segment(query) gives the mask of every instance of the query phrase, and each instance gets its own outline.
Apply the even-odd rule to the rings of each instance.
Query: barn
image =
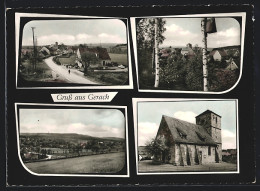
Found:
[[[171,117],[163,115],[160,124],[157,134],[155,139],[160,141],[163,145],[164,143],[166,149],[159,154],[155,156],[153,160],[157,162],[168,163],[178,166],[182,166],[200,164],[214,163],[218,163],[222,161],[222,150],[221,127],[221,116],[209,110],[205,111],[196,117],[196,124],[195,124]]]

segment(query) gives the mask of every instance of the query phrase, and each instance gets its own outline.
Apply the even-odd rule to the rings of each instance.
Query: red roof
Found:
[[[84,52],[91,52],[97,54],[98,54],[99,58],[103,60],[111,60],[111,59],[108,53],[106,48],[102,48],[98,47],[94,48],[85,48],[79,47],[79,50],[81,54]]]

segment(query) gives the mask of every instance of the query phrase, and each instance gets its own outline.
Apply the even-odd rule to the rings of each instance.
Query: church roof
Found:
[[[196,117],[196,118],[200,116],[208,113],[212,113],[220,117],[221,119],[221,116],[217,114],[210,110],[207,110],[197,116]]]
[[[207,132],[205,128],[199,125],[198,125],[188,122],[182,120],[167,116],[163,115],[162,118],[163,121],[164,119],[168,127],[169,128],[173,138],[176,143],[184,143],[202,145],[217,145],[215,141],[212,138]]]

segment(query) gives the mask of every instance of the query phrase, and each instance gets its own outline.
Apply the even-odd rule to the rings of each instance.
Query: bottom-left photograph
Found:
[[[127,123],[127,110],[126,106],[84,106],[37,104],[39,105],[24,104],[16,103],[18,155],[23,167],[32,174],[46,176],[54,175],[99,176],[112,176],[114,177],[129,176],[128,156]]]

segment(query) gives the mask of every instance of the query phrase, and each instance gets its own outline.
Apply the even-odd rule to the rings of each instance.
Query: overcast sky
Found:
[[[88,135],[98,137],[114,137],[125,138],[125,121],[124,116],[120,110],[114,109],[20,109],[20,132],[23,133],[74,133]]]
[[[162,34],[166,38],[161,46],[186,46],[189,42],[193,45],[198,44],[201,48],[202,44],[202,39],[203,37],[201,31],[201,18],[165,18],[166,23],[165,25],[166,31]],[[227,46],[240,45],[240,25],[236,19],[232,18],[215,18],[217,31],[218,32],[214,33],[208,34],[208,47],[213,48]]]
[[[37,41],[38,45],[45,45],[54,44],[55,42],[62,43],[69,45],[89,43],[126,43],[126,26],[124,22],[120,20],[116,19],[80,19],[75,20],[38,20],[28,22],[24,27],[22,45],[33,45],[32,34],[32,28],[30,27],[35,27],[35,36],[37,36]]]
[[[162,115],[165,115],[187,121],[195,124],[195,117],[208,109],[212,111],[221,116],[222,140],[222,149],[236,148],[236,105],[235,101],[190,101],[188,102],[144,102],[138,103],[138,145],[140,146],[145,145],[147,141],[151,141],[151,139],[155,137],[158,130]]]

